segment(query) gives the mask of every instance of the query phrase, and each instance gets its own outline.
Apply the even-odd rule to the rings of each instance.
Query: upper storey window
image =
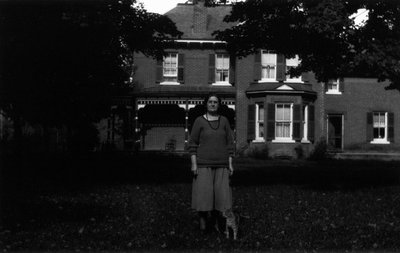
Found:
[[[163,63],[163,74],[164,82],[177,82],[178,80],[178,54],[176,53],[168,53],[165,57]]]
[[[290,69],[299,65],[300,61],[298,56],[291,58],[287,58],[282,54],[278,54],[272,51],[266,50],[259,50],[255,55],[254,76],[254,80],[258,82],[302,82],[304,81],[301,76],[295,77],[290,77],[290,75],[286,74]]]
[[[184,83],[184,54],[179,53],[175,52],[168,52],[162,60],[157,60],[156,73],[156,82],[161,84],[174,85],[178,85]]]
[[[209,57],[209,70],[208,83],[212,84],[213,85],[226,85],[228,86],[234,83],[234,58],[229,55],[230,54],[222,53],[218,53],[214,54],[210,54]]]
[[[229,81],[229,74],[230,62],[229,55],[225,54],[216,54],[216,58],[215,77],[215,82],[218,83],[228,83]]]
[[[286,72],[287,72],[292,68],[294,68],[298,66],[300,62],[299,59],[299,58],[297,55],[293,58],[286,59]],[[301,82],[302,80],[301,76],[293,77],[292,78],[289,74],[287,75],[286,76],[286,81],[291,82]]]
[[[276,72],[277,58],[277,54],[273,53],[269,52],[271,51],[262,50],[261,61],[261,79],[264,80],[276,80]]]
[[[394,141],[394,112],[376,111],[374,112],[367,112],[367,137],[371,144],[388,144]]]
[[[337,80],[328,81],[330,82],[326,83],[326,94],[342,94],[343,88],[343,83],[341,83],[339,79],[335,79]]]

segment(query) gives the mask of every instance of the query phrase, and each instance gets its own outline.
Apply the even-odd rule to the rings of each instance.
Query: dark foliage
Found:
[[[1,1],[0,6],[0,24],[1,34],[0,53],[0,83],[0,108],[14,121],[15,137],[20,138],[20,129],[23,120],[32,124],[41,124],[44,128],[65,126],[69,129],[70,137],[74,134],[85,136],[89,127],[80,128],[99,120],[109,114],[110,101],[113,95],[119,95],[123,92],[128,92],[132,87],[130,79],[134,73],[132,53],[138,51],[153,57],[160,58],[163,54],[163,46],[172,38],[180,35],[172,21],[164,16],[147,12],[133,0],[116,1]]]
[[[290,74],[295,76],[302,72],[313,71],[319,81],[326,81],[346,76],[357,76],[376,77],[379,81],[390,80],[389,88],[400,88],[400,72],[398,66],[400,58],[400,48],[397,42],[400,38],[400,1],[358,1],[330,0],[318,1],[288,0],[248,0],[234,4],[231,14],[226,17],[225,21],[238,23],[230,29],[216,33],[217,38],[228,42],[229,50],[239,56],[245,56],[252,53],[257,49],[264,48],[285,54],[288,58],[298,54],[302,62],[297,68],[290,70]],[[369,18],[362,27],[358,27],[350,17],[360,8],[366,8]]]
[[[315,145],[309,157],[309,160],[320,161],[318,160],[323,160],[327,158],[328,158],[328,152],[327,148],[328,148],[326,141],[327,140],[321,139]]]

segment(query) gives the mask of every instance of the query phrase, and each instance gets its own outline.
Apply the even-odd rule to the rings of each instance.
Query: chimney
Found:
[[[204,6],[204,1],[202,0],[193,0],[194,5],[195,4],[194,8],[193,17],[193,33],[197,34],[206,33],[207,29],[208,14],[207,7]]]

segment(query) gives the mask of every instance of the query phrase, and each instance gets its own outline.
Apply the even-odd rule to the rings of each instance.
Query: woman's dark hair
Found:
[[[207,110],[207,103],[210,97],[216,97],[218,100],[218,113],[220,110],[222,105],[222,101],[220,96],[218,94],[214,93],[209,93],[205,98],[203,102],[203,107],[204,105],[205,110]]]

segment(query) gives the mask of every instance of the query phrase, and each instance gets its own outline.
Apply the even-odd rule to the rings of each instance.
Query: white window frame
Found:
[[[285,59],[286,72],[292,67],[297,67],[300,63],[300,61],[298,55],[297,55],[293,58],[289,58]],[[302,82],[302,76],[300,75],[301,76],[291,78],[290,75],[286,75],[286,82],[295,82],[297,83]],[[294,64],[292,64],[292,61],[296,61],[296,63]]]
[[[330,84],[329,82],[325,85],[328,85],[327,89],[326,94],[339,95],[343,94],[342,93],[340,90],[340,80],[338,79],[334,81],[333,80]],[[328,86],[333,84],[337,85],[336,86],[336,87],[337,88],[333,89]]]
[[[380,114],[378,115],[384,114],[385,124],[384,129],[384,137],[382,138],[373,138],[373,140],[369,143],[374,144],[390,144],[390,142],[388,140],[388,112],[373,112],[373,118],[372,127],[374,130],[374,114]]]
[[[261,50],[261,82],[266,82],[266,81],[270,82],[272,81],[276,82],[277,70],[277,54],[267,50]],[[263,61],[263,55],[265,54],[269,54],[275,56],[275,63],[274,74],[274,78],[267,78],[263,77],[263,68],[267,67],[266,63],[264,62]]]
[[[275,139],[271,141],[273,142],[280,143],[293,143],[296,141],[294,140],[293,139],[293,103],[276,103],[275,106]],[[277,111],[278,105],[284,105],[285,108],[285,105],[289,105],[290,107],[290,129],[289,137],[277,137],[277,123],[280,122],[288,122],[286,121],[278,121],[277,118]]]
[[[178,59],[179,61],[178,54],[179,53],[171,52],[169,53],[167,53],[163,60],[163,78],[176,78],[176,81],[164,81],[159,84],[164,85],[177,85],[181,84],[178,82],[178,68],[179,64]],[[168,59],[172,59],[173,57],[173,55],[175,55],[176,61],[175,74],[169,74],[165,73],[167,68],[166,66],[168,63]],[[174,68],[172,67],[168,67],[172,69]]]
[[[265,140],[265,133],[264,131],[264,136],[260,136],[259,134],[260,130],[260,124],[262,124],[262,127],[265,128],[265,110],[264,103],[256,103],[255,106],[255,114],[256,112],[255,119],[255,142],[264,142]],[[259,116],[260,114],[260,106],[261,104],[264,111],[264,119],[261,121]]]
[[[309,139],[308,138],[308,133],[309,115],[309,107],[308,105],[304,105],[303,110],[303,136],[301,142],[304,143],[310,143]]]
[[[212,85],[230,85],[229,81],[230,77],[230,58],[229,54],[223,53],[219,53],[215,54],[215,83]],[[218,64],[218,58],[219,56],[223,56],[219,58],[221,59],[222,58],[223,63],[226,58],[228,63],[227,65],[229,66],[223,66],[223,68],[219,69],[217,68]],[[226,72],[227,74],[226,81],[219,81],[218,78],[219,77],[218,73],[219,71]]]

